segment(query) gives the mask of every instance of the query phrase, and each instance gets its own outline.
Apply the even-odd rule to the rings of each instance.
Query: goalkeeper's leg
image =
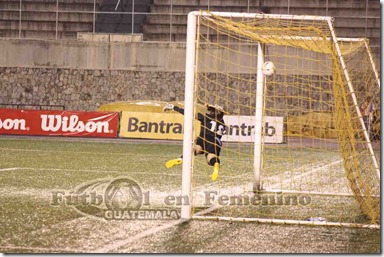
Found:
[[[213,166],[212,181],[215,181],[218,177],[220,169],[220,160],[218,156],[214,154],[210,153],[208,153],[206,159],[207,157],[207,161],[210,166]]]
[[[169,168],[171,168],[176,165],[182,164],[182,155],[181,157],[167,161],[166,163],[166,167]],[[194,153],[195,155],[202,154],[204,152],[202,146],[200,145],[194,145]]]
[[[211,178],[212,178],[212,181],[215,181],[218,177],[220,169],[220,161],[219,157],[221,149],[221,140],[217,139],[216,138],[215,142],[209,142],[209,145],[207,145],[207,150],[208,154],[206,155],[207,161],[210,166],[213,166],[213,170]]]

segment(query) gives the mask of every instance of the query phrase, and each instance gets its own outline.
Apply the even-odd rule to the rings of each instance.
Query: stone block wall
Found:
[[[53,105],[59,105],[64,106],[66,110],[93,111],[103,104],[120,101],[141,100],[166,101],[184,101],[185,72],[147,71],[115,70],[92,70],[53,68],[0,68],[0,104]],[[320,84],[318,76],[286,76],[276,75],[275,79],[267,85],[266,107],[268,115],[276,115],[299,114],[304,110],[325,111],[332,111],[332,94],[331,85],[325,81]],[[253,115],[254,111],[256,90],[254,82],[256,80],[255,75],[244,74],[230,77],[217,75],[210,73],[204,73],[208,77],[200,79],[201,83],[198,96],[200,102],[218,103],[225,106],[230,113],[244,115]],[[207,79],[211,81],[216,81],[216,84],[206,83]],[[323,87],[323,93],[318,92],[318,87]],[[297,84],[304,85],[301,89],[297,88]],[[365,97],[359,95],[359,100]]]
[[[184,100],[184,73],[178,72],[143,71],[89,70],[70,69],[56,68],[0,68],[0,103],[5,104],[53,105],[64,105],[66,110],[79,110],[90,111],[95,110],[102,104],[118,101],[137,100],[148,100],[175,101]]]

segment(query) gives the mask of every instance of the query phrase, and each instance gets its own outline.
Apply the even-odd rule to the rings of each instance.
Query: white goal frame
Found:
[[[362,127],[365,128],[365,126],[352,84],[339,46],[339,41],[358,41],[365,40],[365,46],[367,49],[373,70],[380,88],[380,80],[372,57],[367,44],[366,39],[348,38],[337,38],[332,23],[334,17],[320,16],[284,15],[252,13],[210,12],[193,11],[188,14],[187,29],[186,56],[184,118],[183,151],[182,178],[182,196],[188,199],[187,203],[184,203],[181,208],[181,220],[188,220],[192,218],[200,219],[199,215],[192,216],[192,208],[193,196],[192,192],[193,158],[194,131],[195,103],[194,95],[195,89],[196,57],[196,46],[197,26],[198,16],[210,16],[212,14],[224,17],[255,18],[270,18],[296,20],[315,20],[328,22],[332,37],[328,39],[333,41],[351,94]],[[257,76],[256,87],[257,87],[256,100],[255,123],[254,167],[254,172],[253,191],[261,191],[261,169],[262,141],[263,101],[264,94],[263,93],[265,77],[261,71],[264,61],[263,46],[258,42]],[[249,218],[243,218],[213,217],[209,216],[203,218],[219,220],[229,220],[254,221],[267,223],[286,224],[315,224],[312,222],[306,222],[294,220],[284,220]],[[367,147],[372,157],[373,163],[376,169],[378,178],[380,179],[380,170],[374,154],[367,130],[364,128],[364,136],[367,142]],[[363,226],[369,228],[377,228],[381,225],[353,224],[342,224],[347,227]],[[340,226],[340,223],[331,224],[327,222],[328,225]],[[319,225],[325,225],[325,223],[319,223]],[[213,206],[212,209],[217,209]]]

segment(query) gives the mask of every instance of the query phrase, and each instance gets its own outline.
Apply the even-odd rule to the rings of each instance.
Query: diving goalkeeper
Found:
[[[226,130],[226,126],[224,122],[223,117],[225,113],[222,107],[217,105],[212,105],[206,104],[207,110],[206,116],[198,112],[197,119],[201,124],[200,133],[196,140],[194,147],[194,154],[197,155],[201,154],[205,154],[208,165],[213,166],[212,181],[214,181],[217,179],[220,168],[220,160],[219,158],[222,145],[221,139],[223,134]],[[169,103],[164,107],[163,111],[176,111],[184,115],[184,109]],[[179,158],[170,160],[166,163],[166,167],[169,168],[182,163],[182,156]]]

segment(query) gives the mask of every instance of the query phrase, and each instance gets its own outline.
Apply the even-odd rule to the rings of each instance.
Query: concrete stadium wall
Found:
[[[0,61],[0,67],[49,68],[59,68],[93,70],[95,69],[102,70],[152,71],[178,72],[185,72],[186,43],[164,42],[120,42],[105,40],[105,36],[100,36],[98,41],[91,39],[93,41],[85,41],[81,40],[75,41],[36,40],[0,39],[0,49],[2,49]],[[232,73],[256,73],[257,53],[257,49],[253,45],[233,46],[235,50],[219,49],[210,48],[211,55],[201,54],[199,58],[206,63],[208,67],[214,67],[215,69]],[[284,47],[273,47],[273,53],[279,52],[283,55],[300,55],[300,49],[288,50]],[[210,56],[233,56],[242,67],[238,65],[225,62],[219,62]],[[243,56],[239,61],[237,54],[235,57],[234,52],[249,52],[250,50],[254,59],[249,60],[248,56]],[[301,49],[301,54],[309,58],[318,59],[322,57],[317,54],[306,52]],[[307,63],[294,64],[299,65],[296,70],[290,71],[296,74],[300,74],[300,71],[306,69]],[[270,56],[270,60],[276,63],[284,63],[285,61],[276,59],[277,54]],[[313,67],[317,72],[323,69],[323,67]],[[210,72],[215,70],[206,68],[205,72]],[[245,69],[245,67],[253,67],[250,69]],[[329,74],[329,70],[324,72]]]
[[[0,67],[27,67],[83,69],[116,70],[157,71],[184,71],[185,63],[185,44],[181,43],[157,43],[135,42],[131,43],[121,42],[112,42],[72,41],[38,40],[16,39],[0,39],[1,56],[0,61]]]

